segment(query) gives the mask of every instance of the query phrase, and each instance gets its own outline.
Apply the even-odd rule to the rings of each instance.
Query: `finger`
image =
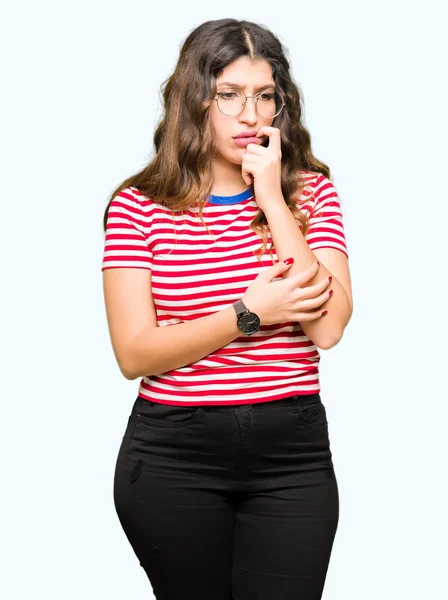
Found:
[[[329,300],[330,296],[329,292],[327,291],[317,296],[308,299],[304,299],[300,296],[295,306],[295,309],[303,311],[313,310],[317,308],[322,306],[323,304]]]
[[[261,162],[259,162],[251,157],[251,159],[249,160],[244,160],[242,164],[242,170],[245,171],[249,172],[253,174],[259,174],[263,173],[266,167],[265,163]]]
[[[268,126],[263,126],[257,131],[256,137],[262,137],[263,135],[268,136],[269,140],[268,149],[272,149],[281,154],[281,133],[279,128],[272,127]]]
[[[269,155],[263,155],[249,152],[244,154],[243,155],[242,162],[250,161],[257,162],[257,163],[269,165],[270,161]]]
[[[304,270],[297,274],[289,278],[288,278],[293,286],[304,284],[315,277],[315,276],[318,271],[320,266],[318,261],[314,261],[311,265]]]
[[[243,179],[248,186],[252,185],[253,183],[253,179],[254,179],[252,174],[244,170],[243,169],[242,174]]]
[[[311,286],[301,286],[301,288],[307,296],[315,296],[320,293],[328,289],[331,283],[329,278],[324,278],[315,284]]]
[[[261,137],[264,135],[269,137],[270,138],[277,136],[280,138],[280,129],[275,127],[265,125],[265,126],[260,127],[256,135],[256,137]]]
[[[328,286],[323,287],[318,285],[305,287],[298,285],[292,291],[296,293],[297,297],[300,301],[305,301],[309,299],[314,299],[320,297],[325,294],[327,294],[326,298],[328,298]]]
[[[255,162],[249,161],[246,163],[244,163],[243,170],[249,173],[256,174],[254,173],[259,174],[260,172],[260,164]]]
[[[265,156],[269,151],[268,148],[266,148],[255,143],[251,143],[246,146],[246,156],[248,152],[249,153],[255,155]]]
[[[329,279],[325,278],[313,285],[309,286],[304,285],[306,282],[300,280],[303,279],[303,273],[295,276],[288,277],[285,281],[289,284],[288,289],[292,291],[296,290],[299,296],[304,299],[309,298],[313,298],[322,293],[329,287]]]
[[[298,313],[295,315],[297,323],[298,322],[307,322],[316,320],[325,315],[322,314],[324,311],[320,309],[317,311],[306,313],[307,312],[302,313],[302,312]]]

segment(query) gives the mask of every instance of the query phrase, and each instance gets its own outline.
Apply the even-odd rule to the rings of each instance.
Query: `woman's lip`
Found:
[[[239,146],[244,147],[242,146],[246,146],[250,143],[261,143],[261,138],[253,137],[240,137],[238,138],[233,138],[234,142]]]
[[[235,138],[244,137],[256,137],[258,130],[252,130],[254,131],[249,131],[245,133],[239,134],[238,136],[234,136]]]

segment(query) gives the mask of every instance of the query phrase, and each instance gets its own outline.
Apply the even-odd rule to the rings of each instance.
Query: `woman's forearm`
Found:
[[[245,335],[237,328],[237,319],[235,309],[231,306],[210,315],[184,323],[160,327],[146,328],[139,333],[133,341],[128,357],[126,368],[122,368],[123,375],[128,379],[163,373],[189,365],[205,357],[233,341],[237,338]]]
[[[283,199],[272,203],[264,211],[275,248],[279,261],[284,260],[289,257],[294,257],[294,264],[283,274],[284,278],[293,276],[309,267],[316,259],[300,229],[291,211]],[[321,263],[315,277],[303,285],[310,286],[332,275],[331,287],[333,294],[321,308],[321,311],[328,310],[328,314],[316,320],[300,322],[301,327],[305,333],[319,348],[327,349],[335,345],[341,338],[345,327],[350,319],[351,309],[347,295],[342,285]]]

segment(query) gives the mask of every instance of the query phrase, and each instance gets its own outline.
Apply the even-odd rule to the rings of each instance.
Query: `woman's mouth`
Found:
[[[260,137],[241,137],[237,138],[232,138],[236,145],[243,147],[247,146],[250,143],[255,143],[260,144],[262,140]]]

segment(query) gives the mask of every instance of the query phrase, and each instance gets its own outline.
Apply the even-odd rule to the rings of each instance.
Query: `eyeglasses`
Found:
[[[257,113],[263,118],[274,118],[280,113],[285,105],[285,103],[281,95],[277,91],[261,92],[253,96],[246,96],[242,89],[235,89],[233,90],[227,90],[217,93],[218,97],[214,99],[217,103],[218,108],[223,115],[230,116],[237,116],[242,112],[246,104],[248,98],[254,98]]]

